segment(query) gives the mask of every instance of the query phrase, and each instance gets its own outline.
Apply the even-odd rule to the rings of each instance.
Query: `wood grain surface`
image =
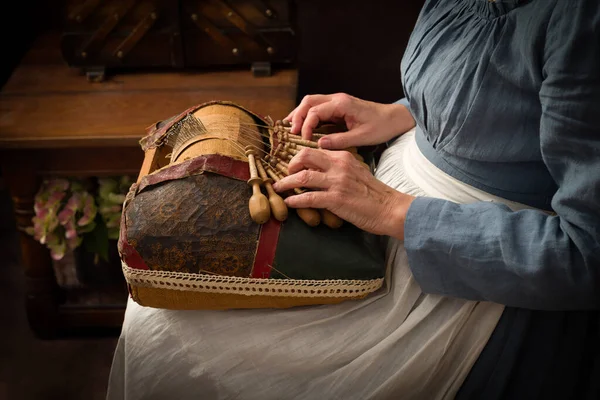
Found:
[[[48,148],[65,147],[134,146],[145,133],[145,128],[156,121],[175,115],[193,105],[212,100],[227,100],[235,102],[261,115],[270,115],[275,119],[283,118],[295,105],[297,74],[295,70],[281,70],[267,78],[256,78],[247,70],[213,72],[199,71],[184,71],[125,73],[108,76],[107,82],[91,83],[78,71],[58,63],[48,47],[58,49],[58,43],[43,36],[12,75],[0,95],[0,148]],[[40,61],[44,57],[51,62],[45,64]]]

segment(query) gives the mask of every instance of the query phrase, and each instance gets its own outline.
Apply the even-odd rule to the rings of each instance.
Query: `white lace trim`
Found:
[[[365,280],[305,280],[283,279],[270,279],[250,278],[186,273],[167,271],[141,270],[128,267],[126,263],[122,262],[123,273],[128,283],[136,286],[186,291],[192,291],[210,293],[253,295],[259,296],[263,295],[287,297],[318,297],[341,298],[352,298],[366,295],[379,289],[383,285],[384,278]]]

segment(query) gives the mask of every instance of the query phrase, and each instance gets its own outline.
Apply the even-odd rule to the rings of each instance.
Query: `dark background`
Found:
[[[344,92],[364,99],[381,102],[392,102],[403,97],[400,73],[400,63],[405,47],[424,0],[409,0],[405,1],[383,0],[360,1],[352,0],[299,0],[296,5],[299,40],[298,66],[299,72],[299,85],[298,94],[300,99],[306,94]]]
[[[306,94],[344,92],[366,99],[381,102],[392,102],[402,97],[402,91],[399,66],[403,51],[423,0],[402,1],[386,0],[359,1],[355,0],[297,0],[294,7],[298,49],[296,66],[299,71],[298,100]],[[0,367],[0,399],[103,399],[116,338],[77,338],[47,341],[37,339],[29,329],[23,305],[25,290],[23,276],[19,261],[18,244],[10,200],[0,174],[0,301]],[[60,30],[63,6],[62,0],[32,0],[25,2],[2,2],[4,20],[0,27],[0,88],[4,85],[35,38],[45,30]]]
[[[297,0],[291,4],[295,12],[295,30],[297,34],[299,79],[298,100],[306,94],[345,92],[361,98],[382,102],[392,102],[402,97],[400,73],[400,63],[405,46],[424,0],[399,1],[395,0]],[[27,2],[3,2],[2,6],[5,23],[0,26],[2,61],[0,68],[0,86],[4,85],[10,74],[36,36],[45,30],[60,30],[64,2],[45,0],[31,0]]]

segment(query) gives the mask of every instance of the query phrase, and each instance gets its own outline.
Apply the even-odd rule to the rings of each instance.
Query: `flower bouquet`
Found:
[[[27,231],[38,241],[47,247],[54,262],[54,267],[59,285],[67,287],[72,286],[79,286],[83,283],[106,281],[101,275],[101,270],[110,264],[116,265],[116,273],[120,278],[120,266],[116,249],[116,240],[118,239],[120,218],[125,195],[132,181],[129,177],[79,180],[71,179],[52,179],[44,181],[35,198],[33,224]]]
[[[35,215],[32,219],[33,226],[26,230],[38,241],[50,250],[51,257],[55,260],[61,260],[65,255],[67,249],[73,250],[82,244],[82,234],[93,231],[96,226],[95,220],[97,213],[97,208],[93,196],[86,190],[81,182],[62,179],[45,180],[35,197],[34,208]]]

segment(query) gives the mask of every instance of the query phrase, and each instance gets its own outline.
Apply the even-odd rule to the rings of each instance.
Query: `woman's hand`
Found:
[[[288,206],[295,208],[325,208],[347,221],[364,230],[375,234],[391,236],[404,241],[404,223],[408,209],[414,197],[398,192],[379,181],[359,162],[348,152],[311,149],[306,148],[299,152],[289,163],[289,176],[282,179],[274,185],[275,190],[280,192],[295,188],[319,189],[288,197],[285,201]]]
[[[405,106],[398,104],[383,104],[366,101],[341,93],[330,95],[313,95],[305,96],[300,105],[289,114],[285,119],[292,123],[292,133],[297,134],[301,133],[303,138],[308,140],[312,139],[312,130],[317,127],[320,122],[345,122],[349,131],[336,134],[331,134],[319,140],[319,146],[326,149],[342,149],[355,146],[374,145],[386,142],[394,137],[406,132],[416,125],[410,112]]]

